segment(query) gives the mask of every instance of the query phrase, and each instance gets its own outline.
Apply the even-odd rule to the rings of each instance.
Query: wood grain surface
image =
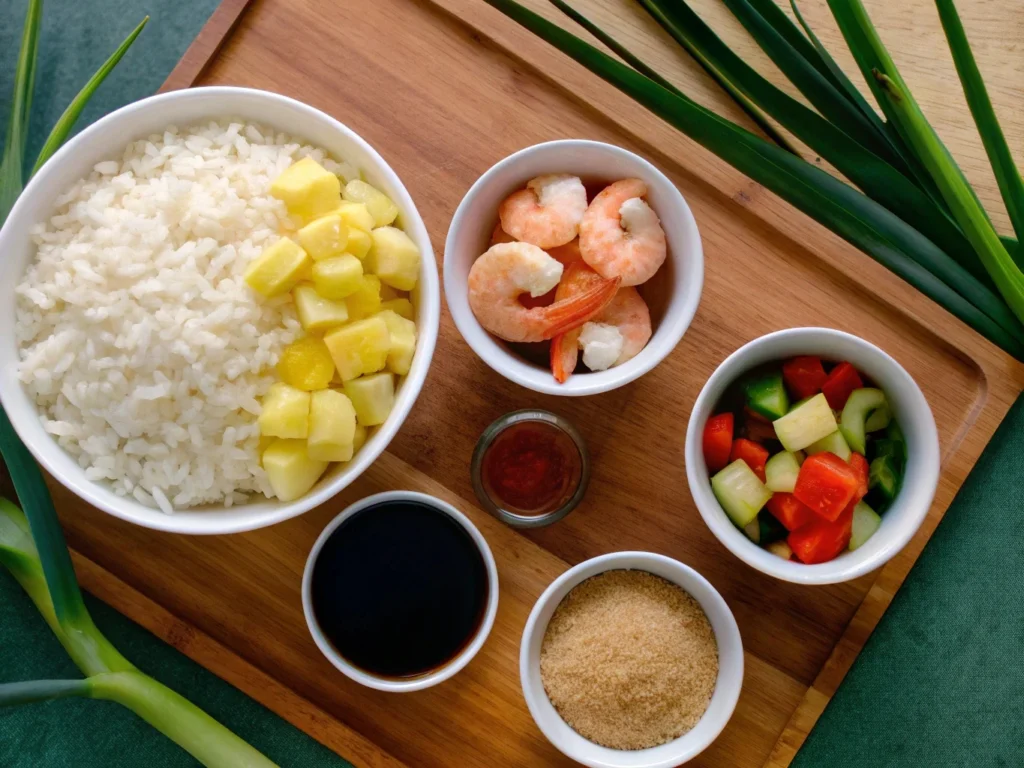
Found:
[[[543,737],[527,713],[519,688],[517,658],[520,635],[532,603],[549,582],[572,563],[613,550],[643,549],[667,554],[697,568],[719,589],[737,616],[747,654],[747,674],[737,713],[718,741],[693,763],[705,766],[786,766],[831,697],[1006,411],[1024,386],[1024,368],[866,257],[673,130],[478,0],[255,0],[211,63],[188,59],[169,84],[234,84],[276,90],[319,107],[352,127],[378,149],[404,180],[427,223],[439,257],[451,215],[465,191],[488,166],[523,146],[554,138],[590,138],[622,145],[648,157],[674,180],[693,209],[703,237],[708,269],[703,299],[692,327],[670,358],[635,384],[605,395],[573,400],[536,395],[506,382],[475,357],[444,313],[434,364],[419,401],[387,453],[337,499],[302,517],[266,530],[226,537],[183,537],[136,528],[85,506],[61,487],[52,487],[87,587],[347,757],[365,765],[456,766],[549,766],[570,764]],[[686,487],[682,444],[690,408],[709,373],[737,346],[772,329],[811,324],[846,329],[880,345],[902,363],[921,385],[935,413],[944,458],[939,490],[925,525],[906,549],[881,571],[847,584],[814,588],[778,583],[732,558],[703,525]],[[401,488],[420,490],[446,499],[469,515],[487,538],[498,562],[502,590],[497,620],[487,645],[463,673],[435,689],[399,696],[366,690],[340,675],[319,654],[305,629],[298,592],[303,564],[318,531],[348,504],[372,492]],[[591,448],[595,474],[583,506],[555,527],[523,535],[508,528],[475,507],[467,467],[474,442],[486,424],[510,409],[534,406],[552,409],[577,423]],[[867,2],[912,87],[1001,225],[1007,220],[969,118],[930,2]],[[1020,101],[1024,8],[1009,0],[960,4],[981,65],[1018,158],[1024,141],[1024,114],[1009,110]],[[625,0],[581,0],[578,5],[701,101],[742,122],[701,71],[676,51],[635,5]],[[766,73],[772,69],[717,0],[694,0],[693,4],[741,53]],[[821,0],[806,0],[803,11],[844,66],[851,64]],[[217,49],[217,35],[210,33],[203,50]]]

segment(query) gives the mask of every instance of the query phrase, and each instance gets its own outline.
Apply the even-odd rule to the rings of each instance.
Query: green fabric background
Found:
[[[1024,398],[1005,421],[794,764],[798,768],[819,766],[898,767],[907,766],[1022,766],[1024,741],[1024,605],[1021,600],[1020,574],[1024,571],[1024,548],[1016,528],[1024,512],[1024,483],[1018,464],[1024,452]],[[154,92],[202,25],[218,0],[46,0],[31,144],[38,148],[47,130],[90,72],[146,12],[154,19],[83,117],[82,126],[118,106]],[[108,703],[68,701],[0,712],[0,767],[13,768],[185,766],[194,764],[183,753],[130,714]],[[207,709],[284,766],[347,765],[259,705],[107,607],[91,601],[98,623],[130,658]],[[13,580],[5,573],[0,574],[0,681],[74,674],[74,669]],[[0,0],[0,116],[6,113],[25,0]]]

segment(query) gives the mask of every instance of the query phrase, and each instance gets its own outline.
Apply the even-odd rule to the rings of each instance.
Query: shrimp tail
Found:
[[[559,384],[564,383],[575,370],[578,360],[578,346],[579,332],[576,328],[552,338],[550,349],[550,359],[551,369],[555,379]]]
[[[536,311],[545,311],[547,326],[546,338],[552,338],[579,327],[600,313],[613,300],[621,280],[617,277],[602,282],[572,296]]]

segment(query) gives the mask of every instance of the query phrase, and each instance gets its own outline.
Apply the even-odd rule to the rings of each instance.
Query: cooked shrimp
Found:
[[[560,383],[564,383],[574,371],[578,361],[578,342],[582,326],[578,326],[554,337],[551,342],[550,355],[551,368],[555,378]],[[564,274],[555,291],[555,301],[565,300],[586,291],[613,281],[607,281],[581,260],[570,264],[565,270]]]
[[[492,245],[514,242],[516,239],[503,230],[500,220],[495,226],[492,232],[490,243]]]
[[[484,328],[504,340],[516,342],[536,342],[548,339],[582,324],[599,313],[614,297],[619,281],[609,281],[545,307],[525,308],[517,299],[523,292],[539,297],[554,288],[562,276],[563,266],[538,247],[525,243],[495,244],[473,263],[468,277],[469,301],[473,313]]]
[[[580,224],[580,247],[583,259],[605,278],[621,277],[623,286],[639,285],[651,278],[665,261],[667,254],[666,238],[658,216],[643,199],[647,192],[646,184],[638,179],[625,179],[613,183],[600,192],[589,205]]]
[[[502,229],[516,240],[529,243],[545,249],[567,244],[577,236],[580,223],[587,208],[587,193],[579,177],[563,174],[549,174],[536,177],[527,183],[526,188],[515,192],[503,201],[499,208],[499,215]]]
[[[551,256],[567,267],[574,262],[583,259],[579,247],[579,239],[577,238],[567,244],[546,249],[550,256]]]
[[[578,349],[584,349],[584,363],[593,371],[598,371],[622,364],[636,356],[646,345],[651,338],[652,332],[649,310],[645,302],[634,287],[625,287],[618,290],[612,300],[602,312],[582,326],[555,337],[552,341],[551,352],[552,371],[557,381],[562,384],[574,370],[578,361]],[[569,271],[556,292],[556,299],[561,294],[563,285],[572,278],[578,287],[601,278],[591,271],[591,277],[569,275]]]

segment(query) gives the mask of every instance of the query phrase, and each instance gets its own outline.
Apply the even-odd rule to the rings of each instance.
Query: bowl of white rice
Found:
[[[118,517],[154,529],[193,534],[221,534],[258,528],[291,518],[327,501],[361,474],[383,452],[406,418],[426,378],[438,332],[440,300],[438,274],[426,227],[403,183],[379,154],[351,129],[319,110],[278,94],[242,88],[214,87],[178,91],[144,99],[108,115],[69,141],[35,176],[20,197],[0,233],[0,400],[20,438],[46,470],[83,500]],[[400,211],[398,222],[422,253],[421,273],[412,297],[418,334],[411,370],[397,384],[393,410],[349,463],[333,464],[311,491],[292,503],[267,497],[268,482],[259,464],[257,417],[282,348],[303,334],[289,296],[263,300],[241,280],[245,267],[279,236],[288,211],[268,193],[271,181],[292,163],[308,155],[345,181],[360,177],[388,195]]]

